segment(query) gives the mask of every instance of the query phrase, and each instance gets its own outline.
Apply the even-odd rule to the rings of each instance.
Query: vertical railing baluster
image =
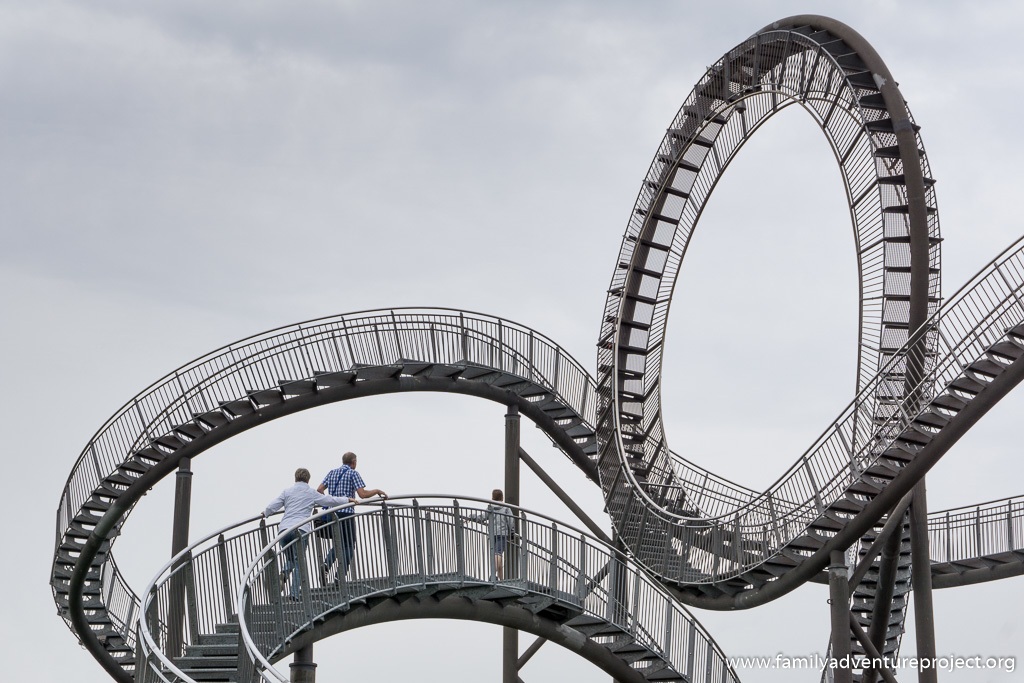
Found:
[[[952,534],[950,518],[950,513],[947,511],[945,515],[945,531],[946,553],[946,560],[950,562],[953,556],[952,539]]]
[[[980,506],[976,508],[975,515],[975,540],[976,546],[975,550],[976,556],[980,557],[984,554],[982,550],[982,537],[980,517],[981,517],[981,511]]]
[[[219,564],[219,572],[221,583],[221,589],[223,594],[225,614],[230,618],[234,614],[233,605],[233,594],[234,592],[229,574],[228,562],[224,535],[223,533],[218,536],[217,545],[217,553]]]
[[[695,652],[697,632],[696,631],[696,625],[694,621],[690,619],[688,626],[686,637],[686,674],[687,680],[693,680],[696,656]]]
[[[717,578],[721,557],[724,553],[723,543],[721,530],[718,524],[713,525],[711,537],[713,560],[711,575]]]
[[[266,564],[266,570],[268,577],[268,590],[276,624],[283,625],[284,620],[283,611],[283,592],[284,588],[281,578],[280,569],[278,563],[278,553],[276,548],[271,547],[269,551],[270,555]],[[269,535],[265,519],[260,519],[259,536],[261,547],[267,547],[269,543]]]
[[[185,567],[185,585],[187,612],[187,616],[189,623],[189,628],[190,644],[198,643],[199,637],[199,625],[198,598],[196,586],[194,560],[190,551],[186,556],[188,564]]]
[[[311,584],[309,576],[309,568],[308,564],[306,536],[302,531],[299,531],[296,538],[293,542],[296,557],[298,562],[300,586],[300,596],[302,608],[307,617],[312,617]]]
[[[579,602],[582,604],[586,594],[586,583],[588,578],[586,569],[587,567],[587,547],[585,535],[581,534],[579,540],[579,564],[576,582],[575,594]]]
[[[781,547],[783,544],[782,536],[779,529],[779,517],[774,503],[774,499],[770,491],[767,495],[769,510],[776,547]]]
[[[619,561],[618,557],[612,556],[610,560],[609,585],[607,598],[606,613],[606,620],[613,624],[618,625],[618,610],[616,604],[618,597],[619,569],[618,565]]]
[[[459,501],[453,500],[456,560],[456,571],[460,585],[465,582],[466,576],[464,536],[464,525],[460,510]]]
[[[552,522],[551,527],[551,538],[550,561],[548,583],[551,596],[557,595],[557,581],[558,575],[557,566],[557,562],[559,558],[558,553],[558,527],[556,523]]]
[[[400,340],[399,331],[399,325],[397,319],[393,310],[392,309],[391,314],[397,354],[397,359],[402,359],[404,356]]]
[[[418,501],[414,498],[413,503],[413,513],[415,548],[415,559],[416,571],[421,585],[425,586],[426,578],[424,569],[423,554],[423,532],[422,527],[423,519]]]
[[[150,633],[153,637],[155,646],[162,649],[163,643],[160,638],[159,617],[159,611],[157,587],[155,584],[150,592],[149,601],[144,618],[147,620]]]
[[[667,659],[671,661],[673,627],[673,621],[674,613],[672,601],[665,601],[665,609],[664,640],[662,646],[662,655]],[[678,665],[673,660],[673,666]]]
[[[391,507],[386,502],[381,504],[381,527],[384,540],[386,568],[388,573],[388,580],[393,587],[397,587],[398,583],[397,564],[397,546],[395,540],[395,531],[393,527],[393,513]]]
[[[432,577],[436,575],[435,556],[435,545],[433,535],[432,515],[429,511],[424,514],[425,525],[426,547],[427,574]]]
[[[496,533],[497,514],[487,513],[487,538],[485,542],[489,545],[494,538]],[[487,564],[489,571],[489,581],[496,581],[498,577],[496,571],[496,554],[488,547],[487,558]]]
[[[530,328],[529,335],[529,342],[528,357],[529,373],[527,377],[532,380],[535,378],[534,365],[534,331]]]
[[[636,635],[640,613],[644,606],[641,604],[640,595],[640,571],[633,571],[634,577],[632,594],[628,598],[630,607],[628,618],[631,618],[631,623],[627,624],[632,634]]]
[[[1013,499],[1007,501],[1006,521],[1007,527],[1006,538],[1007,536],[1007,552],[1014,552],[1015,548],[1013,529],[1013,519],[1012,515],[1013,507]]]
[[[498,344],[499,348],[497,369],[503,371],[504,369],[504,334],[503,321],[499,317],[498,322]]]
[[[240,682],[244,683],[248,683],[255,678],[255,674],[254,657],[249,654],[245,645],[239,637],[238,650],[236,662],[237,677]],[[252,610],[247,607],[251,604],[250,589],[250,585],[246,584],[242,589],[240,598],[239,611],[244,613],[246,623],[251,633],[253,624],[250,620],[252,617]]]
[[[528,580],[528,566],[531,549],[528,532],[530,525],[524,512],[520,511],[519,522],[519,531],[518,529],[520,547],[519,550],[519,560],[520,566],[519,577],[525,584]]]
[[[460,311],[459,315],[461,335],[461,345],[463,357],[462,359],[464,360],[468,359],[468,337],[465,322],[464,313]]]

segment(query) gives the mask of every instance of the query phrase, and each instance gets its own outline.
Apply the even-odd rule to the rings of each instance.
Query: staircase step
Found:
[[[155,438],[154,444],[161,446],[172,451],[179,449],[185,445],[183,441],[173,434],[166,434]]]
[[[352,371],[337,371],[335,372],[321,372],[315,373],[315,380],[319,388],[330,388],[349,385],[356,379],[356,373]]]
[[[281,393],[287,396],[297,396],[315,393],[317,386],[316,381],[307,379],[294,380],[286,379],[279,379],[278,383],[281,389]]]
[[[452,378],[457,377],[466,366],[451,365],[447,364],[437,363],[432,366],[429,370],[425,371],[426,376],[441,378]]]
[[[932,405],[952,411],[958,412],[964,408],[968,402],[960,397],[948,393],[939,396],[931,401]]]
[[[467,364],[465,368],[461,373],[461,377],[465,379],[480,379],[499,374],[499,372],[491,368],[484,367],[471,364]]]
[[[982,375],[989,379],[994,378],[1001,374],[1005,366],[987,359],[980,359],[968,365],[968,370],[974,373]]]
[[[230,401],[220,403],[222,409],[234,417],[240,417],[252,414],[256,411],[249,399],[238,399]]]
[[[415,376],[420,374],[431,367],[433,363],[428,361],[424,361],[408,359],[399,359],[398,363],[402,366],[402,375]]]
[[[931,427],[942,428],[949,424],[950,418],[939,413],[928,410],[919,415],[914,419],[914,423],[917,423]]]
[[[271,389],[253,390],[247,390],[247,396],[256,404],[262,406],[278,405],[284,402],[284,398],[281,391],[275,387]]]
[[[876,148],[872,155],[878,158],[897,159],[901,158],[899,147],[897,144],[892,146]],[[925,153],[923,149],[918,149],[918,156],[923,157]]]
[[[1007,341],[1001,341],[989,348],[988,353],[997,355],[1012,361],[1024,356],[1024,348],[1014,343]]]
[[[986,385],[968,377],[962,376],[951,382],[949,386],[955,389],[968,394],[977,395]]]
[[[174,426],[173,431],[177,434],[185,436],[190,440],[193,440],[205,435],[206,431],[198,424],[194,422],[189,422]]]
[[[1023,342],[1024,342],[1024,323],[1021,323],[1007,331],[1008,335],[1015,337]]]
[[[228,423],[229,419],[219,410],[215,410],[202,413],[197,413],[193,415],[194,419],[200,421],[211,429],[215,429]]]
[[[378,366],[360,365],[353,366],[359,380],[377,380],[392,379],[400,375],[402,371],[402,366],[397,363],[392,365],[382,365]]]

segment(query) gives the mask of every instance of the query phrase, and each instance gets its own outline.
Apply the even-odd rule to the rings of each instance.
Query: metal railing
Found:
[[[647,435],[644,461],[664,484],[651,493],[625,470],[621,476],[654,506],[661,504],[666,488],[698,483],[695,492],[734,506],[743,489],[719,478],[712,489],[688,476],[704,477],[702,468],[691,469],[667,449],[660,417],[660,398],[655,386],[660,380],[661,347],[671,296],[686,246],[710,195],[731,159],[762,123],[786,106],[799,103],[817,119],[836,154],[850,200],[861,273],[861,329],[858,390],[871,380],[886,357],[880,350],[885,326],[899,317],[887,296],[901,292],[907,278],[887,268],[890,258],[896,266],[906,245],[891,244],[885,239],[906,233],[905,216],[886,210],[907,201],[904,189],[879,179],[902,174],[898,162],[875,157],[874,149],[895,143],[892,134],[865,128],[887,114],[859,103],[862,89],[847,80],[847,72],[825,46],[795,30],[763,31],[740,44],[709,69],[690,94],[668,130],[643,183],[625,235],[609,289],[599,346],[598,381],[610,383],[602,396],[617,402],[611,413],[631,412],[641,423],[631,431],[621,426],[606,437],[620,442],[638,434]],[[643,371],[641,380],[612,377],[612,368]],[[699,501],[687,501],[704,516],[717,516],[720,511],[703,507]],[[643,299],[626,307],[623,296],[628,288]],[[929,296],[939,297],[938,275],[929,278]],[[938,237],[937,216],[929,217],[929,235]],[[929,185],[924,189],[929,205],[934,206],[934,191]],[[929,251],[937,269],[938,242]],[[921,144],[921,169],[928,169]],[[866,404],[867,423],[874,417]],[[635,262],[640,271],[624,267]]]
[[[594,420],[593,380],[577,361],[544,335],[522,325],[496,317],[451,309],[417,308],[359,312],[313,320],[255,335],[202,356],[163,377],[124,405],[95,434],[80,454],[63,491],[57,515],[55,548],[59,547],[73,520],[103,481],[138,451],[201,414],[219,410],[222,404],[249,396],[253,391],[278,387],[282,381],[315,378],[318,373],[340,372],[367,365],[392,365],[406,359],[445,364],[476,364],[521,377],[550,390],[592,425]],[[102,574],[105,587],[116,584],[118,594],[127,593],[128,597],[107,605],[114,624],[130,624],[139,600],[117,573],[111,554],[107,554]]]
[[[316,533],[297,555],[301,588],[296,602],[282,595],[281,568],[289,549],[279,547],[279,537],[264,547],[247,569],[239,588],[241,639],[255,669],[240,670],[238,680],[288,681],[270,663],[290,639],[333,614],[368,599],[431,586],[464,590],[477,586],[500,586],[546,597],[577,614],[600,618],[665,660],[679,673],[723,682],[737,680],[719,647],[688,611],[636,563],[590,535],[533,512],[513,507],[518,533],[507,550],[504,578],[498,580],[487,524],[471,520],[482,513],[483,499],[446,499],[443,503],[433,496],[410,496],[406,505],[394,498],[355,518],[357,545],[352,570],[325,584],[317,570],[325,549]],[[335,537],[339,535],[336,522],[330,526]]]
[[[684,545],[696,551],[688,553],[686,574],[680,577],[666,571],[671,552],[641,553],[641,557],[655,573],[694,582],[714,582],[744,572],[793,539],[799,537],[830,503],[844,494],[863,474],[900,433],[907,429],[919,411],[908,404],[915,402],[922,408],[938,387],[944,388],[963,374],[964,368],[984,356],[985,351],[1006,337],[1007,331],[1024,321],[1024,238],[1003,252],[965,285],[921,328],[934,338],[936,352],[909,343],[898,351],[799,460],[765,492],[751,496],[737,505],[734,489],[728,497],[718,497],[715,490],[702,489],[702,481],[687,481],[684,492],[705,517],[690,520],[664,512],[638,486],[622,492],[629,479],[621,475],[605,486],[608,499],[618,495],[617,506],[624,540],[629,545],[646,533],[678,538],[682,527]],[[859,406],[888,394],[888,373],[902,372],[913,363],[925,369],[919,382],[904,393],[908,398],[893,402],[892,412],[877,425],[864,421]],[[730,541],[737,536],[745,541],[746,551],[737,552],[739,545]]]
[[[261,515],[248,518],[220,529],[198,540],[177,554],[163,566],[143,592],[138,623],[133,625],[138,634],[137,666],[135,680],[139,683],[192,681],[173,661],[184,655],[188,646],[198,644],[200,635],[214,633],[218,624],[229,623],[237,618],[236,598],[238,578],[251,559],[277,532],[277,524],[269,522]]]
[[[928,516],[928,529],[931,563],[947,563],[1005,554],[1024,549],[1024,497],[1016,496],[985,503],[935,512]],[[1017,558],[1018,563],[1024,558]]]

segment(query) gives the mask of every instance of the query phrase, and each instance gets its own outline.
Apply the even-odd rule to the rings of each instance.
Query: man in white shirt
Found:
[[[334,496],[318,493],[309,486],[310,472],[305,468],[298,468],[295,473],[295,484],[286,489],[267,505],[263,515],[270,515],[284,508],[284,513],[280,523],[280,531],[285,532],[280,539],[280,543],[285,553],[286,559],[282,577],[282,586],[291,576],[290,597],[294,602],[298,600],[300,581],[298,576],[292,576],[298,568],[297,545],[300,552],[305,550],[305,535],[311,530],[311,523],[299,524],[311,515],[314,506],[333,507],[350,502],[350,498],[343,496]]]

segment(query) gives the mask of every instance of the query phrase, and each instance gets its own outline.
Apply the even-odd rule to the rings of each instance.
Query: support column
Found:
[[[519,461],[520,443],[520,418],[518,407],[514,404],[509,406],[505,418],[505,438],[504,487],[505,501],[512,505],[520,505],[520,465]],[[503,627],[502,641],[503,645],[502,674],[502,683],[518,683],[518,629]],[[504,575],[508,578],[517,570],[518,558],[514,548],[510,546],[506,552]]]
[[[295,651],[293,656],[293,660],[289,667],[291,683],[315,683],[317,665],[313,660],[313,644],[311,643]]]
[[[832,656],[838,664],[833,671],[833,679],[835,683],[852,683],[852,670],[850,665],[851,647],[851,637],[849,603],[849,581],[844,551],[832,551],[830,556],[831,562],[828,570],[829,574],[831,626],[831,642]]]
[[[190,468],[190,458],[183,458],[180,462],[176,477],[172,533],[171,556],[176,555],[188,546],[190,515],[192,472]],[[184,640],[186,604],[185,578],[182,570],[174,571],[173,567],[170,588],[168,618],[167,653],[173,657],[181,656]]]
[[[929,660],[934,664],[937,656],[936,649],[928,532],[927,527],[927,506],[925,477],[915,485],[910,511],[912,574],[912,581],[917,647],[917,655],[920,660]],[[933,665],[919,671],[918,679],[920,683],[937,683],[937,672]]]

